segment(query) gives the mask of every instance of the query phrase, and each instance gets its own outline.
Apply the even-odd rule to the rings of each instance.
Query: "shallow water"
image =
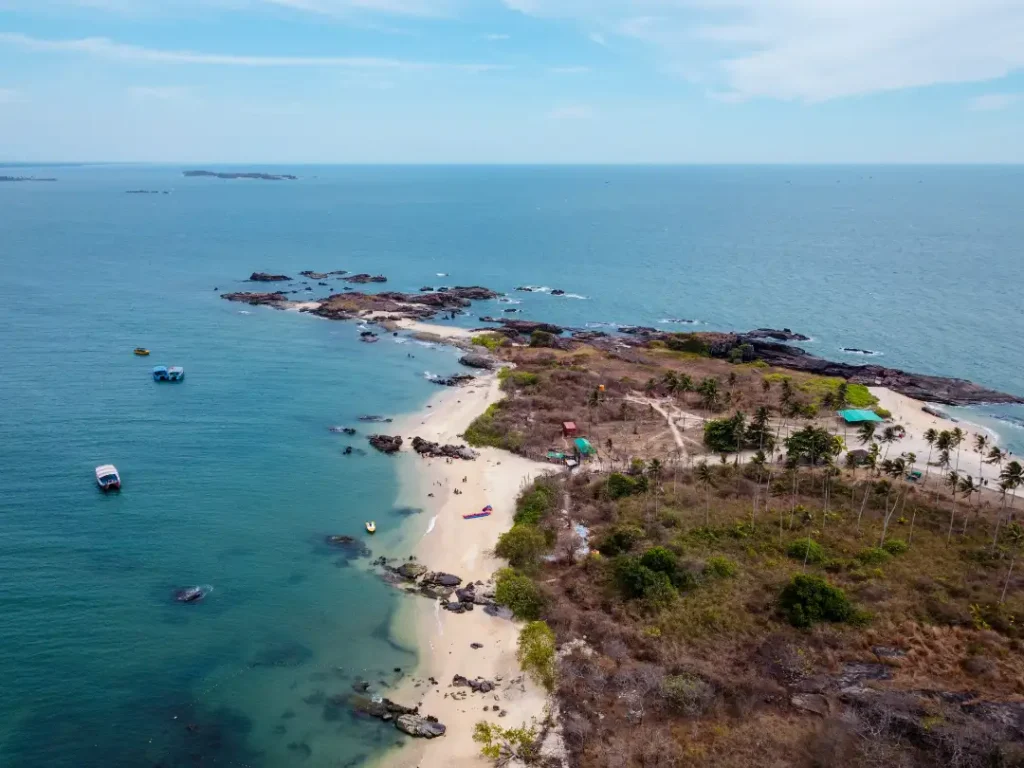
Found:
[[[359,414],[411,412],[436,391],[423,372],[454,373],[455,353],[414,342],[360,345],[357,326],[223,302],[213,289],[242,289],[251,270],[344,269],[388,274],[390,290],[475,283],[510,292],[521,315],[581,326],[591,323],[656,324],[663,319],[700,320],[700,328],[791,327],[815,337],[807,348],[839,359],[842,345],[880,351],[882,364],[962,376],[1022,394],[1021,312],[1024,170],[1011,168],[301,168],[299,182],[234,182],[183,178],[174,166],[48,168],[59,183],[0,185],[0,463],[8,472],[0,503],[0,764],[18,766],[192,765],[197,755],[210,764],[259,767],[344,765],[394,744],[396,731],[354,722],[325,698],[348,690],[355,676],[392,683],[394,667],[410,668],[416,656],[387,630],[401,597],[367,574],[368,560],[348,562],[321,544],[325,533],[356,533],[372,517],[383,531],[370,546],[386,549],[414,513],[395,494],[395,462],[376,454],[342,457],[344,444],[367,448]],[[984,408],[984,419],[1012,445],[1024,450],[1024,428],[992,417],[1020,417],[1020,411]],[[104,497],[94,488],[92,469],[114,462],[124,478],[124,491]],[[204,602],[185,606],[170,599],[175,587],[203,583],[215,588]],[[148,372],[157,363],[184,365],[184,383],[156,385]],[[523,284],[558,288],[586,299],[513,291]],[[482,301],[464,326],[510,305]],[[353,440],[326,429],[343,423],[361,429]],[[168,189],[169,195],[124,195],[133,188]],[[137,344],[154,350],[148,359],[130,355]]]

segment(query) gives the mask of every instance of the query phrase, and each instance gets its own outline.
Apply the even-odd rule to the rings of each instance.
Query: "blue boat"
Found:
[[[169,367],[160,365],[162,366],[154,366],[152,374],[154,380],[159,382],[166,381],[181,381],[184,377],[184,367],[174,366]]]

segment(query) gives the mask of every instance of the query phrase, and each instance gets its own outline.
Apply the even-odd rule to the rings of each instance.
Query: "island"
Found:
[[[297,180],[299,177],[288,174],[271,174],[260,172],[216,172],[205,170],[187,170],[182,173],[187,177],[209,177],[229,180],[244,179],[277,181],[284,180]]]
[[[19,176],[0,176],[0,182],[57,182],[56,178],[49,177]]]

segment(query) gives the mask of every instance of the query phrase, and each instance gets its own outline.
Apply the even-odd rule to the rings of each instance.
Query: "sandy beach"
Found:
[[[409,681],[392,694],[393,700],[406,705],[419,705],[421,713],[435,716],[449,728],[445,737],[431,741],[419,740],[385,759],[385,766],[454,767],[487,765],[472,738],[474,723],[485,718],[509,727],[543,717],[546,701],[545,692],[522,675],[515,655],[519,624],[477,610],[458,615],[441,610],[438,602],[424,598],[409,601],[399,620],[404,635],[412,623],[421,664]],[[425,509],[409,525],[405,548],[427,567],[456,574],[466,582],[488,579],[505,564],[491,553],[499,535],[511,527],[515,499],[523,484],[551,467],[493,449],[481,449],[478,460],[447,463],[444,459],[423,459],[407,453],[404,457],[399,503]],[[458,437],[475,417],[502,396],[496,375],[486,375],[469,386],[445,390],[432,399],[422,413],[395,421],[396,431],[408,440],[417,435],[435,442],[463,443]],[[467,688],[450,688],[451,679],[456,675],[499,681],[497,690],[487,694],[472,694]],[[464,520],[462,514],[478,511],[490,503],[495,512],[488,518]],[[448,335],[454,329],[417,323],[415,330]],[[432,676],[440,685],[421,683]]]

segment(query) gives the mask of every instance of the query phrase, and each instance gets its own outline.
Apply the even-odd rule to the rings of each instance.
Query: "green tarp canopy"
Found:
[[[877,422],[885,421],[873,411],[869,410],[843,410],[838,412],[838,415],[848,423]]]
[[[590,455],[595,453],[595,450],[588,440],[584,438],[578,438],[573,441],[579,453],[586,455]]]
[[[564,459],[565,457],[563,453],[559,452],[549,451],[547,454],[547,458],[552,459]]]

